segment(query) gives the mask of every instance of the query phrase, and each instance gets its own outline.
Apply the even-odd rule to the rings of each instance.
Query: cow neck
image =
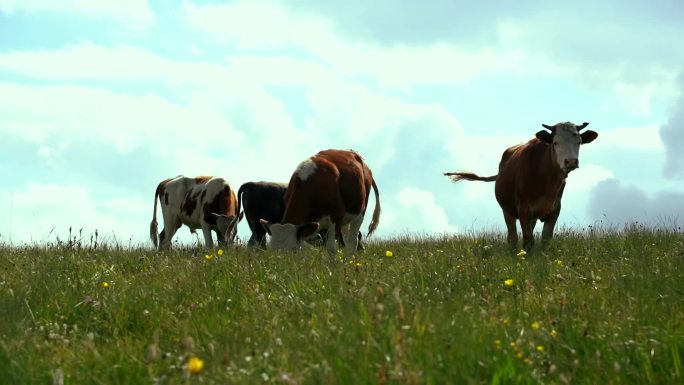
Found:
[[[543,175],[545,185],[551,188],[554,192],[559,189],[563,181],[567,177],[567,173],[560,168],[557,163],[555,151],[553,145],[541,142],[539,143],[544,146],[545,152],[545,164],[551,164],[551,167],[547,167],[539,174]]]
[[[290,185],[293,186],[293,190],[286,202],[286,206],[281,223],[284,224],[288,223],[296,225],[302,224],[308,220],[309,212],[309,201],[308,197],[304,196],[307,191],[303,188],[302,190],[299,182],[292,183],[291,181]]]

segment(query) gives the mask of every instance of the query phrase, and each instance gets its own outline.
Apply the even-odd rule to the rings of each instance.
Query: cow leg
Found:
[[[557,196],[556,201],[556,206],[553,210],[548,216],[545,221],[542,232],[542,242],[544,243],[548,241],[552,238],[554,229],[561,210],[561,201],[563,194],[565,186],[565,182],[563,182]]]
[[[252,234],[249,239],[247,243],[248,246],[253,246],[258,243],[262,243],[256,239],[256,234],[252,233]]]
[[[358,238],[359,231],[363,222],[364,216],[363,214],[358,214],[350,223],[347,230],[349,230],[344,234],[345,252],[345,257],[351,257],[357,250],[359,242],[359,236]]]
[[[546,243],[552,238],[555,225],[559,216],[560,212],[560,203],[555,211],[545,220],[542,232],[542,243]]]
[[[219,247],[224,248],[227,246],[227,239],[225,238],[225,234],[221,234],[221,232],[216,230],[214,230],[215,235],[216,233],[217,242]]]
[[[159,239],[158,250],[162,250],[162,244],[163,246],[166,238],[166,234],[164,229],[163,228],[159,235]]]
[[[521,215],[520,218],[521,227],[523,235],[523,247],[526,252],[530,252],[534,244],[534,228],[536,224],[537,219],[529,216],[530,215]]]
[[[207,248],[213,248],[214,246],[211,231],[211,230],[206,223],[202,227],[202,231],[204,236],[206,249]]]
[[[513,216],[509,215],[504,212],[504,217],[508,232],[507,239],[509,246],[512,250],[516,250],[518,241],[518,237],[516,221],[517,219]]]
[[[326,249],[330,255],[335,255],[337,251],[337,243],[336,236],[340,231],[338,228],[337,223],[331,221],[330,225],[329,225],[327,234],[326,243]]]
[[[170,250],[171,246],[172,239],[180,225],[173,217],[168,220],[164,219],[164,229],[160,235],[160,239],[159,250]]]

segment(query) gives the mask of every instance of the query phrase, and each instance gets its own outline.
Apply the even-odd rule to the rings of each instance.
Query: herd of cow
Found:
[[[369,167],[356,152],[330,149],[320,152],[301,162],[292,174],[289,183],[249,182],[242,185],[236,194],[225,179],[218,177],[189,177],[179,176],[160,182],[155,192],[154,213],[150,228],[150,236],[155,246],[164,249],[170,248],[173,235],[184,224],[194,231],[201,228],[207,247],[213,247],[212,231],[216,233],[219,245],[232,244],[237,234],[237,226],[244,216],[252,233],[248,242],[250,246],[266,246],[273,249],[293,250],[317,237],[324,242],[328,251],[334,254],[338,243],[345,249],[345,255],[352,255],[361,245],[361,229],[372,188],[375,195],[375,206],[367,235],[371,235],[378,225],[381,211],[379,191]],[[546,124],[529,142],[510,147],[503,152],[497,175],[485,177],[466,172],[444,173],[456,182],[460,180],[495,181],[495,196],[503,211],[511,248],[517,248],[518,238],[516,220],[520,220],[523,237],[523,247],[529,251],[534,243],[533,231],[538,219],[543,222],[542,241],[550,239],[561,208],[561,201],[568,173],[579,167],[579,145],[592,142],[599,135],[593,130],[582,131],[589,123],[578,125],[567,122],[551,126]],[[161,205],[164,227],[159,235],[156,217],[158,201]]]

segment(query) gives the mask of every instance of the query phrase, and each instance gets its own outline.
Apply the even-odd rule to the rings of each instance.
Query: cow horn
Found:
[[[546,124],[542,124],[543,127],[551,131],[551,132],[555,132],[555,126],[556,125],[552,126]]]
[[[583,124],[577,126],[578,131],[583,129],[583,128],[587,127],[589,123],[587,122],[586,122],[582,123]]]

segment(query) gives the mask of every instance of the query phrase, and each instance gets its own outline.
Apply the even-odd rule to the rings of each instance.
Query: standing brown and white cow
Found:
[[[212,230],[216,233],[218,244],[223,245],[233,242],[236,232],[236,226],[230,226],[237,215],[237,202],[234,192],[223,178],[203,176],[193,178],[181,176],[161,181],[156,189],[155,196],[153,217],[150,227],[150,236],[153,244],[161,249],[169,249],[173,235],[184,224],[190,228],[192,233],[196,229],[202,229],[206,247],[213,247]],[[161,205],[164,227],[159,236],[159,243],[157,236],[157,200]]]
[[[511,147],[504,151],[499,166],[499,174],[488,177],[481,177],[475,174],[466,172],[444,173],[455,182],[462,180],[484,181],[488,182],[495,181],[495,192],[496,198],[503,211],[508,233],[508,241],[511,248],[516,248],[518,240],[516,219],[520,220],[523,236],[523,247],[528,251],[532,248],[534,241],[533,231],[538,219],[544,222],[542,241],[550,240],[561,209],[561,200],[568,173],[579,167],[579,145],[589,143],[596,139],[598,135],[595,131],[590,130],[580,133],[589,123],[578,125],[568,122],[551,125],[542,124],[548,131],[541,130],[529,142]]]
[[[378,226],[381,209],[378,189],[369,167],[355,151],[331,150],[322,151],[300,163],[290,179],[285,196],[286,207],[281,223],[271,223],[263,219],[260,221],[271,237],[268,244],[268,248],[293,250],[299,247],[301,242],[321,229],[327,229],[326,249],[333,254],[336,250],[336,239],[343,237],[346,255],[350,256],[357,250],[358,240],[357,235],[364,219],[371,188],[374,190],[376,202],[371,222],[368,229],[369,236]]]

